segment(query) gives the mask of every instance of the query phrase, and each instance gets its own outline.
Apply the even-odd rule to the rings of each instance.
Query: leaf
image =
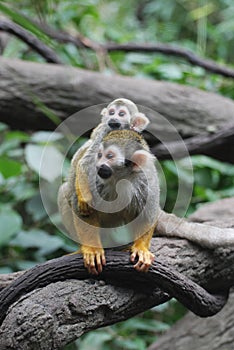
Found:
[[[30,168],[38,173],[41,177],[50,182],[53,182],[56,178],[60,176],[62,171],[64,158],[62,154],[53,146],[45,146],[28,144],[25,149],[25,154],[26,160]]]
[[[3,176],[3,177],[7,179],[7,178],[20,175],[21,173],[22,166],[21,163],[14,160],[9,159],[6,157],[0,157],[0,172]]]
[[[15,139],[19,141],[17,142],[26,142],[28,141],[30,137],[27,133],[20,131],[11,131],[6,134],[6,140],[10,140]]]
[[[23,27],[35,35],[41,40],[48,44],[52,43],[52,41],[37,25],[32,22],[27,18],[9,7],[4,5],[1,1],[0,4],[0,11],[1,11],[10,18],[16,23]]]
[[[63,240],[59,237],[50,235],[46,232],[42,230],[34,229],[33,229],[29,231],[20,231],[18,235],[10,242],[11,245],[20,247],[25,249],[26,248],[37,248],[38,250],[38,254],[41,255],[46,255],[51,253],[57,250],[58,249],[63,247]]]
[[[14,185],[10,187],[9,192],[12,193],[16,200],[17,201],[23,201],[30,198],[35,195],[36,191],[37,191],[32,182],[27,182],[27,179],[25,178],[20,178],[22,177],[16,179],[18,180],[17,182],[15,181]]]
[[[165,323],[157,320],[151,319],[147,319],[143,318],[135,317],[124,322],[123,324],[125,329],[126,329],[130,331],[142,330],[155,332],[158,331],[164,331],[168,329],[169,328],[168,324]]]
[[[41,131],[37,131],[39,132],[34,133],[31,138],[31,141],[39,143],[39,142],[43,143],[55,141],[59,140],[63,138],[64,138],[63,134],[62,134],[58,132]]]
[[[0,267],[0,274],[6,274],[11,273],[14,271],[8,266],[2,266],[4,267]]]
[[[0,122],[0,132],[2,132],[8,129],[8,125],[4,123]]]
[[[32,215],[34,221],[38,221],[41,220],[47,216],[47,214],[43,205],[41,198],[41,197],[39,194],[27,201],[26,206],[25,206],[28,213]]]
[[[21,229],[22,223],[22,219],[20,215],[16,212],[10,208],[5,208],[1,207],[0,210],[0,247],[6,245],[15,234],[16,233]]]
[[[225,175],[232,176],[234,176],[234,166],[230,164],[222,162],[219,161],[206,156],[193,156],[192,158],[191,156],[193,166],[202,168],[205,167],[215,170],[217,170],[221,173]]]
[[[88,334],[86,336],[82,342],[79,346],[79,350],[88,350],[93,349],[93,345],[95,344],[95,350],[102,350],[103,348],[104,343],[111,340],[113,337],[110,333],[98,330],[99,331],[95,331]]]
[[[173,79],[177,80],[182,79],[183,75],[182,69],[177,65],[173,64],[163,64],[158,67],[158,70],[163,76],[164,77],[169,79]]]
[[[17,260],[15,263],[17,269],[20,270],[26,270],[31,268],[35,266],[36,262],[35,261],[23,260]]]

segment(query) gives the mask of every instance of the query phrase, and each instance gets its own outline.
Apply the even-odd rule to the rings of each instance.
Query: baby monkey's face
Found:
[[[112,105],[108,108],[107,108],[103,117],[103,122],[107,123],[112,130],[124,129],[130,127],[131,117],[130,113],[127,107],[126,106],[118,105]]]

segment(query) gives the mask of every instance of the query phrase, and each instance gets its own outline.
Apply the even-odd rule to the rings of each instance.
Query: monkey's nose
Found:
[[[118,120],[112,119],[110,119],[108,123],[109,127],[114,130],[116,129],[120,129],[121,128],[121,124]]]
[[[112,173],[112,169],[108,166],[104,164],[103,164],[99,167],[98,171],[98,175],[102,178],[105,179],[109,179],[107,178],[111,177]]]

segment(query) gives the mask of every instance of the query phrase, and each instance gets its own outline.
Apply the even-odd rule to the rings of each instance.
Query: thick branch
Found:
[[[10,308],[1,328],[1,338],[3,349],[58,349],[88,330],[122,320],[164,301],[168,299],[168,295],[164,294],[153,287],[155,282],[176,296],[177,290],[172,290],[167,278],[171,281],[175,278],[180,284],[180,276],[177,272],[198,283],[214,294],[220,287],[224,290],[234,284],[234,251],[228,248],[224,249],[207,250],[179,239],[156,238],[152,243],[152,250],[156,256],[155,269],[152,274],[144,275],[137,273],[129,263],[127,254],[118,252],[107,255],[108,259],[106,274],[101,276],[106,282],[95,282],[91,280],[83,281],[71,281],[57,282],[27,294]],[[32,287],[39,286],[47,280],[52,283],[54,276],[65,276],[69,278],[76,276],[81,272],[85,278],[86,271],[81,268],[78,256],[63,257],[63,268],[55,264],[53,268],[49,266],[53,261],[46,264],[47,268],[36,280],[30,270],[12,284],[12,288],[6,288],[6,301],[11,294],[17,292],[16,285],[26,277],[33,277],[25,280],[25,291]],[[218,220],[218,208],[223,208],[219,201],[216,207],[212,207],[210,211],[215,213],[214,217]],[[30,323],[30,332],[24,332],[25,327]],[[233,217],[233,205],[227,212]],[[185,288],[188,286],[185,278]],[[226,207],[228,200],[224,200]],[[233,225],[228,222],[227,226]],[[222,209],[219,214],[222,216]],[[175,275],[173,271],[177,271]]]
[[[183,140],[183,142],[171,142],[157,145],[152,147],[151,150],[157,157],[159,159],[166,159],[172,155],[176,158],[183,158],[185,155],[184,150],[186,149],[190,155],[199,154],[197,153],[209,155],[209,153],[213,149],[220,146],[222,147],[222,144],[227,143],[234,144],[234,126],[223,129],[213,134],[204,135],[200,136],[196,136]]]
[[[160,337],[158,341],[150,346],[148,350],[190,350],[196,350],[200,349],[205,350],[233,350],[234,338],[233,330],[234,328],[234,289],[230,294],[229,301],[222,311],[212,318],[206,319],[200,319],[189,313],[181,320],[176,323],[166,334]],[[170,347],[172,343],[174,347]]]
[[[44,58],[47,62],[61,64],[62,62],[56,54],[51,48],[46,45],[36,37],[26,30],[20,26],[13,22],[9,20],[1,18],[0,21],[0,31],[4,31],[14,35],[26,43],[29,47],[35,51]]]
[[[11,308],[1,328],[2,349],[8,349],[13,340],[15,345],[11,349],[57,349],[89,330],[125,319],[168,299],[168,296],[157,290],[151,288],[152,281],[150,277],[147,283],[147,276],[136,273],[128,262],[127,254],[116,252],[116,259],[108,260],[106,275],[100,278],[108,280],[107,284],[92,281],[80,282],[70,281],[53,283],[24,296]],[[221,284],[223,289],[234,283],[234,255],[227,250],[206,251],[178,239],[169,240],[161,238],[153,241],[153,250],[156,254],[157,278],[161,284],[160,269],[167,268],[170,273],[174,269],[181,272],[187,276],[200,283],[211,291],[216,291]],[[86,272],[79,267],[79,257],[65,257],[63,261],[67,264],[66,268],[57,267],[57,276],[66,273],[66,279],[80,272],[86,277]],[[50,282],[56,273],[56,266],[47,270],[43,276]],[[26,324],[30,324],[30,334],[22,332]],[[38,278],[33,281],[39,286],[43,281],[38,273]],[[8,291],[15,293],[15,284]],[[109,282],[113,283],[122,287],[112,287]],[[26,279],[25,287],[29,286],[30,280]],[[35,345],[35,339],[39,344]],[[164,282],[166,287],[168,283]]]
[[[101,276],[102,279],[111,280],[113,275],[115,276],[114,283],[121,281],[121,285],[128,284],[128,280],[131,279],[131,288],[135,288],[142,283],[146,288],[147,284],[150,292],[159,287],[166,292],[175,297],[196,314],[207,317],[217,313],[223,307],[226,302],[227,298],[226,288],[224,288],[224,293],[219,293],[219,295],[211,295],[198,285],[174,270],[158,262],[153,266],[147,274],[140,274],[134,271],[133,267],[129,262],[129,258],[128,254],[121,252],[112,252],[106,255],[109,262]],[[75,255],[49,261],[49,262],[39,265],[26,272],[8,287],[6,287],[0,295],[0,322],[3,321],[6,312],[10,305],[22,295],[40,287],[43,287],[51,283],[65,280],[73,278],[84,279],[90,277],[85,269],[84,270],[82,256]],[[126,282],[123,281],[127,278]]]
[[[219,147],[218,159],[234,162],[234,144],[231,136],[226,134],[226,130],[233,128],[234,102],[216,94],[203,92],[197,89],[176,84],[117,76],[105,76],[101,74],[64,66],[43,64],[13,60],[0,59],[0,120],[4,121],[14,127],[21,128],[42,129],[54,128],[54,125],[49,118],[44,116],[45,105],[53,113],[64,120],[72,114],[86,107],[94,106],[78,115],[70,130],[79,132],[90,130],[98,124],[100,111],[104,105],[100,106],[95,105],[102,103],[106,104],[115,98],[122,96],[130,99],[146,108],[139,106],[140,110],[146,113],[151,120],[148,130],[152,135],[148,138],[151,145],[155,144],[155,137],[164,143],[178,141],[175,130],[184,138],[195,136],[203,137],[210,150],[205,152],[212,156],[217,156],[217,142],[207,142],[207,138],[214,137],[220,130],[224,129],[225,133],[224,137],[219,139],[223,142]],[[202,142],[193,148],[194,153],[200,152]]]

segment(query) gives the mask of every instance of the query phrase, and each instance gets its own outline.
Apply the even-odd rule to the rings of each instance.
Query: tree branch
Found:
[[[208,319],[201,319],[194,316],[193,314],[189,313],[182,319],[176,323],[173,327],[148,348],[148,350],[169,350],[173,349],[180,350],[195,350],[199,349],[206,350],[216,349],[221,350],[233,350],[234,334],[233,336],[234,320],[234,289],[230,294],[229,301],[220,313],[213,317]],[[172,343],[174,347],[170,347]]]
[[[121,252],[107,252],[107,266],[99,281],[91,280],[82,281],[62,280],[80,277],[87,278],[87,273],[82,266],[82,262],[79,256],[68,256],[53,260],[29,270],[17,279],[1,293],[1,314],[5,313],[4,305],[11,306],[3,323],[0,330],[2,349],[47,349],[58,349],[87,331],[128,318],[146,309],[163,302],[169,298],[168,294],[159,290],[158,286],[179,298],[184,303],[193,303],[189,305],[195,312],[205,310],[210,301],[214,305],[210,298],[211,292],[214,296],[218,291],[222,292],[219,298],[215,297],[215,301],[219,301],[219,308],[224,301],[225,291],[234,283],[234,248],[217,248],[213,250],[208,250],[179,239],[153,238],[152,243],[152,250],[156,256],[154,267],[148,274],[137,273],[129,262],[128,254]],[[215,207],[213,206],[210,210],[218,218],[217,210],[221,208],[220,200]],[[233,200],[225,200],[226,207],[228,201],[230,206],[229,214],[233,217]],[[27,327],[30,323],[30,332],[23,331]],[[33,289],[31,293],[19,296]],[[203,205],[204,211],[208,212],[207,207]],[[210,293],[204,292],[203,288],[207,289]],[[229,222],[226,227],[234,224]],[[197,283],[203,287],[201,290]],[[15,299],[16,303],[10,304]],[[49,283],[46,287],[40,288]]]
[[[204,68],[206,71],[217,74],[222,75],[229,78],[234,78],[234,70],[230,68],[220,65],[213,61],[212,60],[204,59],[194,54],[192,51],[166,44],[159,43],[155,44],[141,43],[140,44],[132,43],[119,44],[113,43],[100,44],[95,42],[90,39],[85,37],[78,33],[77,35],[73,35],[64,31],[57,31],[47,25],[43,24],[43,27],[41,24],[40,26],[46,33],[50,37],[62,43],[73,43],[76,47],[90,49],[95,51],[108,52],[120,51],[127,52],[135,52],[162,53],[160,54],[175,56],[180,57],[186,60],[193,65],[195,65]]]
[[[8,32],[8,33],[12,34],[20,39],[24,42],[32,49],[35,51],[44,58],[47,62],[52,63],[62,64],[62,62],[55,52],[36,37],[29,32],[10,20],[0,18],[0,31]]]
[[[209,134],[200,136],[196,136],[189,138],[183,140],[183,142],[170,142],[156,145],[151,148],[151,151],[156,155],[158,159],[167,159],[172,156],[177,159],[185,157],[185,148],[189,153],[190,155],[199,154],[205,154],[209,155],[210,151],[212,152],[213,149],[225,143],[229,143],[234,144],[234,126],[229,126],[231,127],[221,129],[214,134]]]
[[[199,136],[201,138],[196,148],[195,139],[192,146],[188,145],[194,154],[201,151],[224,161],[234,162],[234,145],[231,133],[233,129],[234,102],[217,94],[204,92],[194,88],[171,83],[117,76],[106,76],[102,74],[58,65],[41,64],[16,60],[0,59],[0,120],[20,129],[54,129],[55,127],[51,120],[43,114],[46,108],[51,114],[60,117],[62,121],[74,113],[92,105],[92,108],[77,115],[76,123],[70,127],[73,133],[77,131],[79,136],[82,129],[86,131],[90,130],[98,124],[97,119],[103,106],[95,106],[101,103],[108,103],[115,98],[123,96],[132,100],[139,105],[139,109],[147,115],[151,121],[148,129],[150,134],[147,139],[151,146],[155,145],[156,138],[164,143],[174,142],[178,140],[178,133],[175,139],[176,130],[183,139]],[[224,131],[223,136],[218,139],[223,143],[217,147],[218,141],[215,137],[217,133],[221,136],[219,129]],[[163,150],[161,159],[171,156]],[[205,144],[210,149],[205,151]],[[162,151],[158,147],[157,152]]]
[[[153,53],[157,52],[162,54],[180,57],[186,60],[193,65],[195,65],[204,68],[206,71],[224,76],[228,78],[234,78],[234,70],[230,68],[220,65],[213,61],[199,57],[191,51],[186,49],[166,44],[159,43],[155,44],[141,43],[127,43],[123,44],[109,43],[103,44],[97,43],[83,36],[79,32],[77,35],[73,35],[65,31],[58,31],[52,28],[47,24],[36,23],[50,37],[61,43],[71,43],[78,48],[84,48],[93,50],[97,52],[102,52],[104,53],[117,51],[130,52],[146,52]],[[54,52],[39,40],[21,27],[9,20],[0,20],[0,30],[13,34],[28,44],[33,49],[45,58],[47,62],[58,63],[62,63]]]

